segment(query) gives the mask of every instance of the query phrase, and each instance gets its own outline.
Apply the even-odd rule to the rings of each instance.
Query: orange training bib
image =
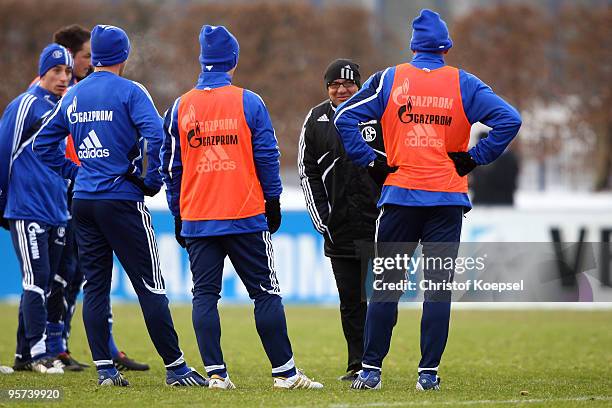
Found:
[[[181,186],[180,209],[182,219],[191,221],[239,219],[254,216],[265,212],[263,193],[255,168],[251,139],[251,132],[244,115],[243,98],[243,89],[230,85],[218,88],[201,90],[193,89],[181,97],[178,109],[178,120],[183,170]]]
[[[463,107],[459,83],[459,70],[453,67],[447,66],[430,71],[417,68],[409,64],[397,65],[391,94],[381,121],[389,166],[399,166],[398,171],[389,175],[384,185],[391,185],[409,189],[444,192],[461,192],[466,193],[468,188],[467,177],[459,177],[447,152],[466,151],[468,145],[471,125],[466,117]]]

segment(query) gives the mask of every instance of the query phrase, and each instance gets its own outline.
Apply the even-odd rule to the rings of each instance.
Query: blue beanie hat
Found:
[[[120,28],[110,25],[96,25],[91,32],[91,58],[93,66],[110,66],[122,63],[127,60],[130,50],[130,43],[127,34]]]
[[[439,14],[429,9],[423,9],[418,17],[414,19],[412,24],[413,28],[411,44],[411,49],[415,51],[434,52],[444,51],[449,49],[454,45],[450,37],[446,23],[441,19]]]
[[[73,68],[73,58],[70,52],[64,47],[58,44],[53,43],[46,46],[43,50],[40,55],[39,62],[39,76],[41,77],[48,71],[55,66],[60,65],[67,65]]]
[[[199,36],[200,47],[201,49],[199,59],[203,72],[225,72],[229,71],[237,65],[239,54],[239,45],[237,39],[223,26],[216,26],[204,25],[201,30]]]

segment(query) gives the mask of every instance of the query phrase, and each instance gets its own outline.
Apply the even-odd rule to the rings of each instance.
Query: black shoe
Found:
[[[350,370],[344,375],[338,378],[338,380],[343,381],[353,381],[357,378],[359,370]]]
[[[118,358],[113,358],[113,362],[116,368],[120,371],[148,371],[150,368],[148,364],[142,363],[137,362],[129,358],[124,352],[120,352]]]
[[[80,362],[73,358],[70,351],[67,348],[66,353],[72,360],[72,361],[78,365],[83,368],[89,368],[90,366],[89,364],[83,363]]]
[[[14,361],[13,370],[16,371],[31,371],[32,369],[32,360],[30,359],[27,360],[16,357]]]
[[[66,352],[61,352],[63,353],[58,354],[56,358],[61,361],[64,365],[64,370],[67,371],[83,371],[84,367],[78,362],[71,357],[71,355]]]

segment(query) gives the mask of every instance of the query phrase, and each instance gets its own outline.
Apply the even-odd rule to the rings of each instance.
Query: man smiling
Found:
[[[362,298],[360,259],[357,251],[356,241],[373,241],[375,224],[378,213],[376,204],[384,179],[354,165],[347,157],[336,130],[331,121],[337,106],[346,101],[361,88],[359,65],[347,59],[337,59],[328,66],[324,75],[328,98],[309,111],[300,136],[298,159],[298,169],[308,210],[316,230],[322,234],[325,240],[325,254],[330,258],[339,294],[342,326],[348,349],[347,373],[339,379],[352,381],[360,368],[363,351],[363,333],[367,307]],[[363,139],[383,157],[384,151],[380,125],[376,120],[359,124]]]

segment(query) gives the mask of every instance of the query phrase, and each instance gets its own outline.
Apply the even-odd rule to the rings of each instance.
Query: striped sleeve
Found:
[[[32,107],[37,98],[33,95],[29,94],[25,94],[21,99],[18,106],[16,114],[13,120],[6,121],[9,128],[12,121],[13,126],[12,129],[12,141],[10,150],[10,156],[8,161],[9,165],[8,173],[7,177],[10,177],[10,172],[12,164],[18,153],[26,141],[23,137],[25,130],[28,130],[33,123],[33,118],[31,117]]]
[[[0,122],[0,212],[2,212],[6,204],[7,198],[7,190],[14,156],[20,145],[23,131],[26,126],[26,120],[36,97],[26,93],[19,99],[10,104],[5,111]]]
[[[161,177],[158,171],[160,166],[160,149],[163,137],[162,120],[149,93],[144,86],[134,81],[131,82],[135,85],[130,95],[129,104],[129,111],[130,117],[135,126],[138,130],[140,136],[146,140],[146,153],[147,170],[144,182],[147,186],[155,188],[161,187],[162,183]]]
[[[304,194],[307,209],[315,229],[321,234],[325,234],[327,230],[326,222],[329,216],[329,204],[328,199],[320,170],[316,159],[317,155],[313,150],[311,121],[312,109],[306,117],[300,134],[298,146],[298,157],[297,164],[301,187]]]
[[[180,138],[178,130],[178,108],[180,101],[180,97],[175,100],[171,108],[165,113],[164,122],[164,138],[160,153],[161,168],[160,169],[163,181],[166,186],[166,196],[169,208],[174,216],[180,216],[180,192],[182,176],[182,167]]]
[[[33,151],[42,162],[66,179],[74,180],[79,167],[65,157],[65,152],[64,145],[66,136],[70,133],[63,114],[61,112],[61,108],[65,98],[58,102],[52,112],[46,116],[40,128],[32,137],[32,143],[31,147]]]
[[[380,120],[384,112],[388,98],[390,89],[389,78],[393,79],[393,68],[388,68],[383,71],[375,74],[366,81],[361,89],[348,100],[339,106],[334,116],[334,124],[340,136],[348,156],[353,162],[359,166],[364,167],[376,158],[376,154],[363,139],[358,124],[361,122],[366,122],[373,119]]]
[[[280,152],[275,132],[270,117],[269,113],[261,97],[252,91],[244,90],[243,97],[243,101],[245,117],[252,134],[253,158],[258,177],[266,200],[280,197],[282,190],[282,185],[280,175]]]
[[[470,123],[480,122],[492,128],[488,136],[477,143],[469,152],[472,158],[480,165],[485,165],[495,160],[507,147],[518,133],[522,123],[521,117],[518,111],[503,99],[494,93],[492,89],[475,76],[460,69],[460,83],[462,99],[465,113]]]

